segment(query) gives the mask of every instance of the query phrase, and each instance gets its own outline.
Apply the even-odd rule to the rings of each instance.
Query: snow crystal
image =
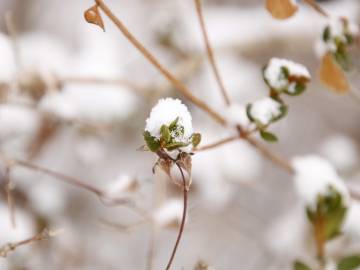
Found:
[[[342,171],[348,171],[355,167],[359,160],[359,156],[356,143],[350,138],[344,135],[336,134],[326,139],[321,146],[320,151],[322,155],[326,158],[335,166],[337,170]]]
[[[298,193],[301,197],[306,203],[310,207],[314,207],[317,202],[318,195],[324,195],[328,194],[329,187],[331,187],[341,194],[345,203],[349,203],[350,199],[348,191],[341,178],[340,178],[335,170],[328,161],[317,156],[313,155],[307,155],[309,156],[296,157],[292,159],[292,164],[295,170],[295,185]]]
[[[183,202],[181,200],[173,199],[168,201],[163,205],[159,208],[157,209],[153,215],[154,222],[159,226],[162,227],[166,227],[170,226],[174,224],[180,224],[180,223],[182,219],[183,206]]]
[[[310,79],[310,74],[307,68],[302,65],[286,59],[272,58],[269,63],[265,69],[264,74],[265,78],[271,87],[275,89],[282,89],[288,86],[289,83],[288,78],[284,77],[282,68],[287,68],[289,75],[298,78],[305,78]]]
[[[244,128],[249,128],[251,124],[246,112],[246,106],[238,104],[239,103],[234,103],[232,104],[226,108],[226,118],[229,124],[234,125],[234,126],[239,125]]]
[[[150,116],[146,121],[146,125],[145,130],[149,132],[153,136],[160,139],[160,130],[162,125],[168,125],[172,122],[178,117],[178,125],[183,126],[184,128],[184,133],[183,138],[176,138],[180,141],[185,141],[187,142],[193,133],[192,122],[192,118],[187,108],[179,99],[166,98],[164,99],[160,99],[156,105],[153,108],[150,114]]]
[[[280,115],[281,113],[280,109],[282,105],[270,97],[266,97],[253,103],[252,104],[250,112],[251,116],[262,124],[264,125],[268,125],[272,119]]]

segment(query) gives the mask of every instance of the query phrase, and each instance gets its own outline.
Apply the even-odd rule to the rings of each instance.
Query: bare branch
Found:
[[[36,242],[43,241],[55,236],[59,233],[59,231],[55,231],[49,230],[45,228],[43,231],[27,239],[17,242],[13,243],[9,243],[1,247],[0,248],[0,257],[7,257],[9,253],[17,249],[18,247]]]
[[[231,136],[220,140],[210,144],[194,149],[197,152],[208,150],[215,148],[216,148],[223,145],[234,141],[240,139],[239,135],[234,135],[236,136]]]
[[[194,0],[195,2],[196,10],[199,21],[201,28],[204,41],[206,48],[207,53],[210,64],[215,77],[219,88],[225,102],[229,107],[230,103],[230,99],[221,76],[216,62],[214,54],[213,49],[210,42],[207,31],[203,15],[202,6],[201,0]]]
[[[153,54],[145,48],[143,44],[134,37],[127,28],[112,12],[102,0],[95,0],[97,4],[101,9],[107,16],[117,27],[128,40],[155,68],[166,78],[174,85],[179,92],[183,94],[186,98],[208,114],[217,122],[222,125],[226,126],[226,120],[217,112],[213,109],[207,104],[192,94],[192,91],[180,81],[167,69],[157,60]]]

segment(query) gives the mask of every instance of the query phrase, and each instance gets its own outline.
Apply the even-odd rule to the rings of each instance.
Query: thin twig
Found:
[[[214,52],[209,39],[204,19],[201,0],[194,0],[195,2],[196,10],[199,21],[201,27],[203,38],[205,44],[208,57],[211,66],[219,88],[225,102],[227,106],[229,106],[231,102],[227,91],[224,84],[223,80],[221,76],[215,59]]]
[[[12,184],[10,174],[10,169],[12,165],[10,164],[8,164],[5,169],[4,177],[5,181],[5,188],[7,204],[8,205],[9,217],[12,228],[16,228],[15,211],[15,205],[14,198],[12,195]]]
[[[246,137],[245,139],[262,153],[262,155],[266,157],[270,160],[275,164],[282,168],[286,171],[292,174],[294,173],[294,169],[291,164],[290,161],[277,154],[272,151],[266,146],[255,139],[251,137]]]
[[[111,203],[122,204],[127,204],[131,205],[129,200],[125,198],[109,198],[106,192],[97,187],[94,186],[84,181],[71,176],[66,175],[62,173],[51,170],[34,164],[27,161],[16,159],[9,159],[1,155],[0,154],[0,158],[7,164],[12,164],[13,168],[17,166],[22,167],[54,177],[54,178],[71,185],[93,193],[103,201]]]
[[[166,270],[168,270],[170,269],[174,258],[184,230],[186,218],[187,210],[187,205],[188,189],[183,171],[181,167],[178,163],[175,163],[177,166],[181,174],[183,183],[183,211],[182,218],[180,226],[179,231],[171,256],[167,265]]]
[[[210,144],[202,146],[195,149],[193,149],[197,152],[208,150],[218,147],[223,145],[234,141],[239,139],[240,138],[239,135],[234,135],[236,136],[231,136],[220,140]]]
[[[101,0],[95,0],[96,3],[106,15],[117,27],[132,45],[154,66],[158,69],[157,70],[173,84],[179,92],[181,92],[184,96],[201,109],[210,115],[217,122],[222,125],[226,125],[226,120],[217,112],[206,103],[192,94],[191,90],[180,81],[167,69],[161,64],[149,50],[145,48],[143,44],[133,36],[127,28],[121,21],[120,19],[115,16],[105,3]]]
[[[317,1],[311,0],[302,0],[311,7],[317,12],[320,14],[325,17],[330,17],[328,13],[319,5],[315,2]]]
[[[155,253],[156,247],[156,230],[154,224],[152,223],[150,234],[149,245],[147,254],[146,265],[146,270],[153,270],[154,260]]]
[[[7,257],[9,253],[13,251],[19,247],[25,245],[49,239],[49,238],[54,236],[58,234],[60,232],[56,231],[52,231],[45,228],[43,231],[27,239],[14,243],[9,243],[1,247],[0,248],[0,257]]]

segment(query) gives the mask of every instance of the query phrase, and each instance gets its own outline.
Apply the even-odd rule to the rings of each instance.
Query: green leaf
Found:
[[[162,140],[166,143],[170,142],[171,138],[169,127],[165,125],[162,125],[160,131]]]
[[[175,120],[170,123],[169,128],[170,131],[174,131],[176,128],[179,118],[178,116]]]
[[[280,108],[280,114],[276,117],[273,118],[271,122],[275,122],[283,118],[287,115],[288,109],[288,107],[284,104],[282,104]]]
[[[181,147],[185,147],[189,145],[189,143],[177,142],[173,142],[168,144],[164,147],[169,151],[171,151],[177,149]]]
[[[251,122],[255,122],[255,119],[251,116],[251,112],[252,104],[247,104],[246,108],[246,112],[247,116]]]
[[[262,130],[260,130],[260,134],[262,138],[263,139],[268,142],[277,142],[278,140],[277,136],[275,134]]]
[[[193,133],[192,136],[192,143],[193,147],[196,147],[200,144],[201,140],[201,134],[199,133]]]
[[[305,264],[299,261],[295,261],[293,268],[295,270],[310,270],[312,269]]]
[[[146,131],[145,130],[143,134],[146,144],[150,151],[155,152],[160,149],[160,141],[155,137],[150,134],[150,132]]]
[[[323,41],[327,42],[330,38],[331,37],[331,33],[330,26],[328,26],[324,29],[323,34]]]
[[[360,255],[354,255],[346,257],[345,257],[341,259],[338,263],[337,268],[337,270],[351,270],[355,269],[360,266]]]
[[[286,94],[290,96],[297,96],[303,93],[306,89],[306,84],[301,82],[297,82],[295,86],[294,92],[291,92],[287,90],[288,91],[285,91]]]

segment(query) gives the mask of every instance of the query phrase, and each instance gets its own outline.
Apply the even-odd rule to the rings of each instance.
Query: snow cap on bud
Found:
[[[283,105],[277,101],[269,97],[266,97],[262,99],[254,102],[253,103],[248,105],[247,112],[248,116],[251,121],[256,123],[259,126],[266,126],[275,121],[279,119],[284,114],[282,109]]]
[[[308,207],[312,208],[316,207],[319,196],[327,196],[332,190],[341,195],[343,201],[347,206],[350,201],[350,195],[343,181],[329,162],[323,158],[313,155],[297,157],[292,159],[292,164],[295,170],[295,183],[298,193],[305,201]]]
[[[269,62],[265,67],[263,71],[264,80],[270,88],[278,93],[283,93],[290,95],[298,95],[302,93],[306,88],[306,84],[311,78],[310,74],[307,68],[302,65],[289,60],[276,58],[272,58]]]
[[[179,99],[166,98],[164,99],[160,99],[157,104],[153,108],[149,117],[146,121],[146,125],[144,134],[144,138],[149,149],[155,152],[161,148],[163,148],[169,151],[181,148],[182,150],[192,143],[194,147],[199,144],[201,138],[199,133],[193,133],[192,118],[187,108]]]

